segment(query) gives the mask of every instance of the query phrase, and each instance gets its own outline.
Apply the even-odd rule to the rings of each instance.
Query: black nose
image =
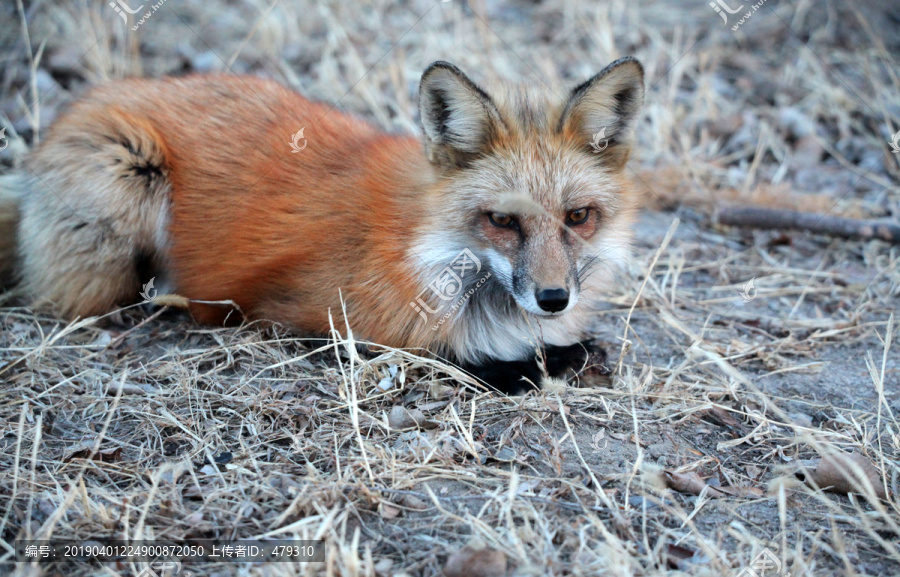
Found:
[[[548,312],[557,312],[565,309],[569,301],[569,294],[567,290],[563,289],[544,289],[536,292],[536,300],[541,309]]]

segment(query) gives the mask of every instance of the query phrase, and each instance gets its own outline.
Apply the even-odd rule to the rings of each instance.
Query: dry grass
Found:
[[[734,34],[704,2],[478,2],[340,3],[171,0],[133,33],[104,2],[67,2],[23,5],[28,37],[20,26],[0,27],[4,58],[0,120],[12,137],[0,161],[15,166],[62,106],[87,84],[125,75],[155,75],[214,69],[271,76],[395,130],[413,130],[417,76],[429,62],[443,57],[478,75],[546,84],[558,92],[621,55],[636,54],[647,67],[649,93],[633,170],[658,210],[642,217],[632,268],[609,298],[602,333],[616,366],[610,389],[546,388],[542,394],[510,399],[488,394],[453,368],[413,353],[373,346],[362,354],[354,341],[309,342],[279,330],[201,328],[174,311],[133,308],[113,316],[67,324],[22,307],[11,292],[0,297],[0,571],[26,575],[131,575],[134,565],[44,567],[10,562],[15,538],[321,537],[329,551],[327,564],[209,565],[186,567],[198,575],[440,575],[447,557],[470,543],[504,552],[512,575],[737,575],[765,546],[777,554],[793,577],[900,573],[898,484],[900,441],[896,307],[900,289],[900,253],[886,244],[715,229],[709,217],[720,200],[756,202],[842,215],[897,216],[900,166],[886,143],[900,121],[896,12],[880,14],[866,3],[769,2]],[[811,489],[794,474],[833,452],[861,453],[879,473],[850,496]],[[693,472],[709,484],[699,496],[671,489]],[[210,147],[253,136],[235,125],[233,133],[210,135]],[[15,4],[0,6],[3,23],[20,21]],[[397,429],[417,409],[427,420]],[[740,291],[753,278],[756,298],[746,301]],[[285,135],[299,129],[285,118]]]

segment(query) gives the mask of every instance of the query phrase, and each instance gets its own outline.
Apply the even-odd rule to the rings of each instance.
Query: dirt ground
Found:
[[[124,76],[220,72],[269,76],[394,131],[417,132],[416,99],[419,74],[433,60],[448,59],[475,77],[545,84],[561,94],[620,56],[635,54],[646,67],[648,92],[630,171],[645,197],[631,264],[607,296],[597,335],[607,346],[613,373],[605,389],[549,383],[540,394],[509,398],[488,393],[453,367],[410,352],[373,347],[361,355],[353,342],[312,343],[284,331],[200,326],[176,309],[133,306],[110,317],[67,323],[26,307],[15,291],[0,293],[0,571],[20,575],[134,575],[142,563],[14,563],[16,539],[323,539],[326,563],[191,563],[182,568],[195,575],[550,575],[869,576],[900,574],[900,440],[897,335],[900,251],[887,242],[846,240],[794,231],[758,231],[717,225],[716,215],[725,203],[753,204],[837,216],[899,220],[900,154],[892,154],[891,137],[900,130],[900,8],[893,2],[744,1],[698,1],[584,2],[569,0],[358,2],[164,0],[155,11],[121,15],[105,1],[0,2],[0,126],[5,127],[0,174],[16,167],[62,108],[88,86]],[[237,122],[229,134],[209,134],[210,147],[252,137]],[[298,129],[285,119],[285,142]]]

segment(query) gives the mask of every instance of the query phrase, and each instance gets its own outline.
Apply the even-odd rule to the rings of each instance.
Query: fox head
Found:
[[[632,146],[636,119],[644,97],[643,67],[634,58],[622,58],[565,94],[539,86],[513,86],[484,91],[454,65],[439,60],[424,71],[420,87],[420,112],[427,156],[439,175],[439,190],[424,241],[418,248],[425,262],[449,264],[461,248],[467,248],[488,262],[493,276],[524,312],[543,317],[560,316],[572,310],[588,288],[610,279],[608,274],[627,258],[633,198],[623,174]],[[605,142],[594,142],[600,133]]]

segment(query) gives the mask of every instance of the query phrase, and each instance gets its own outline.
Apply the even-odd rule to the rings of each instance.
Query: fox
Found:
[[[562,95],[548,86],[495,82],[485,90],[449,61],[435,61],[421,73],[418,105],[422,136],[387,132],[330,104],[313,101],[274,80],[246,76],[208,75],[118,80],[90,88],[64,110],[20,166],[0,180],[0,266],[35,307],[46,307],[65,319],[99,316],[142,300],[149,285],[187,298],[191,317],[201,323],[221,324],[239,318],[278,323],[306,336],[326,338],[337,327],[348,327],[356,340],[432,354],[451,361],[501,392],[514,393],[539,388],[543,379],[598,374],[607,356],[596,338],[598,304],[628,261],[637,196],[625,168],[632,152],[638,115],[644,98],[644,68],[634,57],[623,57]]]

